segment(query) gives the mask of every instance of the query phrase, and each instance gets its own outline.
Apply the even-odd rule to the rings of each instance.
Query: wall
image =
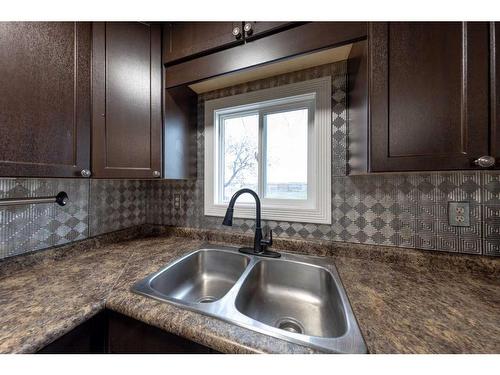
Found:
[[[146,181],[130,180],[112,180],[21,178],[0,178],[0,198],[52,196],[63,190],[69,195],[69,203],[63,207],[53,204],[39,204],[5,207],[0,208],[0,259],[70,242],[83,239],[92,236],[145,223],[146,219]]]
[[[347,158],[346,63],[340,62],[219,90],[200,96],[198,101],[197,164],[197,178],[192,180],[158,180],[150,181],[128,180],[50,179],[0,178],[0,198],[53,195],[62,190],[68,193],[71,202],[65,207],[48,204],[0,208],[0,259],[78,240],[144,223],[214,229],[252,234],[255,221],[248,219],[235,219],[233,228],[221,226],[222,218],[203,216],[204,152],[204,100],[330,75],[332,79],[332,225],[325,225],[291,222],[264,221],[278,237],[349,242],[500,256],[500,172],[451,172],[388,174],[360,176],[347,176]],[[447,223],[447,200],[467,200],[471,202],[471,227],[465,228],[450,227]],[[179,193],[183,202],[178,210],[173,207],[173,195]]]
[[[153,224],[172,225],[253,233],[254,220],[235,219],[233,227],[225,227],[221,225],[222,218],[203,216],[204,156],[204,100],[212,99],[330,75],[332,79],[332,225],[320,225],[303,223],[265,221],[278,237],[341,241],[477,254],[500,255],[500,185],[498,172],[453,172],[386,174],[359,176],[347,176],[347,79],[346,62],[340,62],[243,84],[200,95],[198,103],[197,160],[197,180],[169,181],[151,181],[148,185],[147,222]],[[447,225],[447,200],[467,200],[471,202],[471,227],[459,228]],[[179,210],[173,207],[173,194],[180,194],[183,201]]]

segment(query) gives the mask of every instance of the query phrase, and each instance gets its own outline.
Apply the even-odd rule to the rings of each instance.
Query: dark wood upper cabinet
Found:
[[[88,169],[90,162],[90,70],[91,48],[91,25],[87,23],[55,22],[0,22],[0,138],[2,142],[0,149],[0,176],[11,176],[79,177],[83,169]]]
[[[164,24],[163,47],[163,62],[167,64],[179,60],[194,56],[211,51],[218,50],[240,44],[244,42],[242,26],[242,21],[238,22],[172,22]],[[240,35],[234,35],[233,30],[236,26],[240,31]]]
[[[491,153],[497,160],[497,168],[500,167],[499,163],[500,161],[500,22],[492,22],[490,25],[490,89],[491,96],[490,101],[491,135]]]
[[[170,88],[193,83],[217,76],[226,74],[291,57],[320,50],[349,44],[367,37],[367,22],[311,22],[294,26],[241,45],[208,54],[180,63],[166,66],[165,87]]]
[[[92,161],[94,178],[151,178],[160,176],[162,153],[161,149],[162,139],[161,68],[161,26],[156,24],[151,25],[135,22],[93,23],[93,75],[92,79],[93,107],[92,117],[93,123]]]
[[[392,23],[374,23],[369,26],[368,63],[363,69],[368,68],[368,87],[369,128],[368,135],[368,172],[469,169],[476,168],[473,161],[481,156],[489,154],[489,100],[488,90],[489,70],[489,36],[488,23],[432,22],[396,22]],[[353,112],[363,100],[357,96]],[[358,125],[351,122],[350,127]]]
[[[251,22],[245,21],[244,26],[245,36],[247,40],[250,40],[264,36],[290,28],[296,25],[302,24],[298,22],[280,22],[258,21]]]
[[[304,22],[264,22],[236,21],[234,22],[172,22],[164,24],[163,39],[163,62],[168,65],[181,63],[183,61],[219,51],[261,38],[306,23]]]

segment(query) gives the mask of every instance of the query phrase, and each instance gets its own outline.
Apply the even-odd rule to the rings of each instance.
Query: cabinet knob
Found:
[[[242,36],[240,27],[236,26],[232,29],[232,34],[236,39],[240,39]]]
[[[68,202],[69,199],[67,193],[63,191],[61,191],[56,195],[56,199],[55,200],[57,204],[61,206],[65,206]]]
[[[81,176],[86,178],[90,177],[92,173],[91,172],[91,171],[87,169],[83,169],[82,171],[81,169]]]
[[[160,175],[161,175],[159,171],[153,171],[153,176],[156,177],[160,177]]]
[[[475,160],[474,163],[475,164],[480,167],[485,168],[491,167],[495,165],[495,158],[491,156],[487,155],[483,156],[482,156]]]
[[[244,30],[247,36],[251,36],[253,32],[252,25],[250,22],[246,22],[244,26]]]

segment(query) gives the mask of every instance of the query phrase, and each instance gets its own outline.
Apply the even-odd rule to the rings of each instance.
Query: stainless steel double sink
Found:
[[[334,265],[326,259],[315,257],[285,253],[278,259],[263,258],[239,253],[237,249],[224,247],[195,250],[135,284],[132,288],[134,292],[179,306],[197,312],[221,319],[258,332],[306,346],[329,352],[342,353],[366,353],[367,349]]]

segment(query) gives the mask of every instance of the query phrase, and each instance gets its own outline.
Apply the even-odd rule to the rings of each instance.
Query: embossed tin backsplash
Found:
[[[71,242],[104,233],[145,223],[146,217],[146,182],[134,180],[45,179],[41,178],[0,178],[0,198],[14,198],[48,196],[54,195],[61,191],[65,191],[69,197],[69,202],[64,208],[53,203],[45,204],[35,204],[0,208],[0,259]]]
[[[500,185],[498,172],[478,172],[472,171],[368,175],[364,176],[347,176],[347,62],[338,62],[218,90],[200,95],[198,103],[197,161],[197,179],[182,181],[151,181],[149,185],[147,219],[148,223],[155,224],[184,226],[241,232],[251,234],[254,228],[254,221],[249,219],[235,219],[233,227],[221,226],[222,218],[205,216],[203,212],[204,160],[204,100],[233,95],[325,76],[332,76],[332,225],[324,225],[279,221],[264,221],[278,237],[299,238],[311,240],[325,240],[384,245],[455,252],[492,255],[500,255]],[[447,220],[447,206],[449,200],[468,200],[471,205],[471,227],[449,227]],[[174,194],[181,195],[181,206],[177,210],[173,204]]]
[[[69,204],[63,207],[53,203],[0,207],[0,258],[2,258],[61,244],[88,237],[88,211],[89,181],[73,179],[20,179],[8,178],[0,180],[0,198],[15,198],[49,196],[54,195],[61,191],[65,191],[70,198]]]
[[[332,192],[332,225],[324,225],[290,222],[263,221],[264,225],[269,226],[278,237],[338,241],[367,244],[374,244],[443,251],[500,256],[500,172],[434,172],[433,173],[383,174],[377,175],[333,177]],[[203,216],[203,205],[199,199],[199,181],[152,181],[149,187],[148,212],[148,223],[154,224],[183,226],[241,232],[251,234],[254,229],[254,219],[235,219],[232,227],[221,226],[222,218]],[[471,217],[471,227],[453,227],[448,224],[447,204],[451,201],[470,201]],[[182,206],[176,210],[172,203],[174,194],[181,194]]]
[[[354,176],[347,176],[347,75],[345,62],[339,62],[206,93],[199,97],[198,106],[197,159],[197,178],[192,180],[158,180],[150,181],[128,180],[44,179],[0,178],[0,198],[51,195],[63,190],[68,193],[71,202],[65,207],[49,204],[0,208],[0,259],[145,223],[213,229],[251,234],[254,229],[254,219],[235,219],[233,227],[221,226],[222,218],[205,216],[203,212],[204,172],[204,100],[242,93],[329,75],[332,80],[332,225],[327,225],[282,221],[264,221],[264,225],[270,227],[278,237],[384,245],[433,250],[500,256],[500,172],[473,171],[385,174]],[[449,200],[470,202],[471,227],[451,227],[447,221],[447,205]],[[176,194],[180,195],[180,206],[176,208],[173,202]]]

